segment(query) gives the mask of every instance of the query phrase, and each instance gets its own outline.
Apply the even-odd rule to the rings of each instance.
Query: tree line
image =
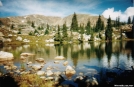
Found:
[[[78,22],[76,13],[74,13],[72,18],[72,22],[70,28],[66,26],[66,22],[61,26],[58,25],[57,28],[53,29],[52,30],[48,23],[46,26],[46,27],[45,31],[43,31],[43,34],[46,35],[50,34],[50,32],[54,31],[56,32],[54,38],[55,41],[69,41],[71,37],[69,38],[68,31],[72,32],[71,33],[71,35],[72,37],[72,33],[75,32],[79,33],[80,35],[80,40],[83,40],[83,34],[90,35],[91,35],[91,38],[89,39],[93,40],[94,34],[95,33],[100,33],[101,31],[105,31],[105,40],[110,40],[111,42],[112,38],[112,34],[113,32],[112,27],[115,27],[115,29],[119,29],[121,25],[130,24],[132,24],[134,22],[134,18],[133,16],[133,21],[129,15],[128,20],[127,22],[120,22],[120,17],[117,17],[116,20],[111,20],[110,15],[109,18],[107,20],[107,24],[104,24],[104,22],[101,18],[101,15],[99,15],[97,20],[94,26],[93,24],[91,27],[91,22],[89,18],[88,21],[86,25],[82,24],[79,24],[78,26]],[[30,32],[29,31],[29,35],[35,35],[39,34],[39,30],[40,31],[44,30],[44,27],[45,26],[38,26],[36,29],[35,22],[30,22],[29,25],[30,23],[31,27],[35,29],[34,31]],[[10,28],[12,29],[16,28],[14,26],[16,25],[12,24]],[[20,28],[18,34],[21,34],[21,30]]]

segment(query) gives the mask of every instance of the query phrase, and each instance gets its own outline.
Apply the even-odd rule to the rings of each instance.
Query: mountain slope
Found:
[[[70,27],[71,25],[73,14],[65,17],[64,18],[60,17],[52,16],[47,16],[34,14],[34,15],[21,16],[11,17],[4,18],[0,18],[0,27],[4,27],[3,26],[9,29],[9,27],[10,29],[12,25],[14,25],[14,29],[22,29],[27,31],[27,29],[29,33],[32,29],[32,31],[34,30],[31,26],[32,22],[33,22],[37,30],[37,27],[42,26],[45,30],[46,28],[47,23],[48,25],[49,23],[50,27],[54,27],[59,25],[62,26],[65,22],[67,26]],[[90,20],[91,24],[91,26],[94,26],[95,25],[97,20],[98,20],[98,16],[94,16],[87,14],[76,14],[77,16],[78,24],[82,24],[86,25],[89,20]],[[105,25],[106,25],[107,21],[107,19],[102,16],[101,19],[103,20]]]

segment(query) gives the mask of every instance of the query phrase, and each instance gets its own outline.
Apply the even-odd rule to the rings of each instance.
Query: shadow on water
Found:
[[[131,56],[133,59],[134,61],[134,41],[128,41],[125,46],[125,49],[127,49],[131,51],[131,54],[127,54],[127,55],[131,55]]]

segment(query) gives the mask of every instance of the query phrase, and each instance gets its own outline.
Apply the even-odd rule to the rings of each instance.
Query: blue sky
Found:
[[[124,17],[126,18],[126,17],[134,15],[134,7],[131,6],[133,5],[131,1],[132,0],[0,0],[0,17],[18,16],[21,16],[33,14],[39,14],[49,16],[57,16],[64,17],[74,13],[74,12],[79,13],[85,14],[98,15],[102,15],[107,18],[110,15],[112,19],[114,19],[118,16],[123,17],[123,21],[125,20]]]

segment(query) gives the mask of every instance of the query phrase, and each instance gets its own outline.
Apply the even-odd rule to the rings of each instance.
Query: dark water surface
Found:
[[[57,67],[57,70],[62,71],[66,70],[65,69],[65,66],[63,66],[63,62],[67,60],[69,63],[69,65],[74,66],[76,71],[77,71],[77,74],[81,72],[85,74],[86,75],[93,75],[91,76],[97,75],[95,76],[99,75],[99,73],[104,71],[107,70],[113,70],[115,66],[124,70],[129,70],[131,66],[134,66],[134,42],[132,41],[125,41],[119,42],[121,41],[118,41],[110,43],[100,42],[94,42],[79,44],[68,44],[64,45],[58,44],[60,45],[48,44],[43,44],[23,45],[18,47],[14,46],[2,47],[1,46],[0,51],[4,51],[13,53],[15,59],[13,63],[19,67],[21,67],[22,61],[20,61],[20,54],[24,52],[32,53],[36,54],[35,56],[28,59],[27,58],[27,62],[30,61],[34,62],[32,63],[36,63],[35,60],[37,58],[44,58],[46,62],[45,66],[44,66],[43,70],[45,70],[47,66]],[[56,57],[57,56],[64,56],[66,60],[62,60],[58,61],[61,63],[55,65],[54,60],[55,62],[54,57]],[[0,68],[2,68],[2,65],[0,65]]]

